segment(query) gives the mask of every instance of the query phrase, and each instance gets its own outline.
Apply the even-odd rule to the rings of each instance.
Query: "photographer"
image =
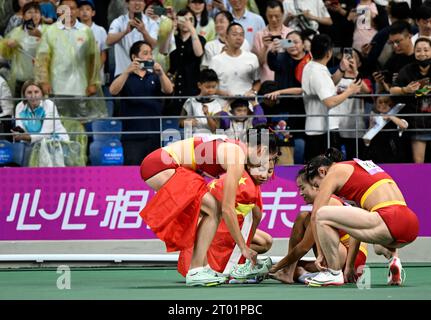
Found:
[[[153,62],[152,47],[146,41],[137,41],[131,46],[129,55],[132,62],[121,75],[120,75],[111,83],[110,90],[110,94],[126,97],[159,96],[163,94],[171,94],[174,90],[171,82],[159,64]],[[122,134],[122,142],[124,151],[125,165],[138,165],[146,155],[160,147],[160,134],[147,134]],[[119,115],[120,117],[147,116],[160,116],[162,113],[162,104],[160,100],[156,99],[134,99],[130,100],[122,100]],[[122,120],[123,126],[123,131],[160,131],[159,119],[134,119],[132,120]]]

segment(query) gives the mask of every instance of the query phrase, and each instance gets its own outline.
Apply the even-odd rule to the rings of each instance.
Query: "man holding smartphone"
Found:
[[[327,132],[329,129],[331,139],[330,146],[339,147],[340,140],[338,130],[339,126],[337,117],[316,117],[315,115],[331,114],[331,108],[335,108],[352,95],[357,94],[361,88],[361,79],[357,80],[349,85],[341,94],[337,94],[336,85],[341,79],[346,71],[350,61],[344,56],[337,71],[331,75],[327,67],[327,63],[331,60],[333,51],[333,43],[329,36],[325,35],[316,35],[313,39],[311,45],[311,53],[314,59],[307,63],[303,71],[302,86],[304,97],[304,105],[307,117],[305,126],[306,132],[305,159],[307,161],[318,155],[323,154],[328,147],[328,141]]]
[[[145,0],[126,0],[128,8],[128,13],[117,18],[111,23],[108,34],[107,41],[108,46],[114,45],[115,61],[115,76],[122,73],[128,66],[130,61],[128,53],[133,43],[140,40],[144,40],[153,47],[155,47],[157,43],[158,27],[157,23],[151,20],[148,16],[143,14],[145,4]]]

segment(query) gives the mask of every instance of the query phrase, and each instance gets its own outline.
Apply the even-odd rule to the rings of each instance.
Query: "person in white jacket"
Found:
[[[15,126],[11,131],[15,142],[20,141],[26,141],[32,143],[38,142],[45,138],[50,138],[54,137],[62,141],[69,141],[69,137],[66,130],[62,124],[60,118],[56,105],[49,99],[43,100],[42,86],[31,80],[24,82],[22,90],[23,96],[25,100],[16,105],[15,114],[16,121]]]

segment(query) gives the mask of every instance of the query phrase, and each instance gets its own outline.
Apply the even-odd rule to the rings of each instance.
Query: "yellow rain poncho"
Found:
[[[24,82],[30,79],[34,79],[34,63],[37,49],[40,43],[41,39],[37,37],[32,36],[20,26],[15,28],[9,33],[7,34],[5,38],[0,41],[0,55],[9,60],[11,60],[11,70],[9,82],[13,93],[15,90],[15,85],[16,81]],[[15,47],[11,48],[6,44],[11,40],[14,40],[17,44]],[[42,35],[46,30],[48,26],[42,25],[40,29]]]
[[[94,36],[90,28],[78,22],[71,28],[65,28],[63,24],[57,22],[47,28],[46,32],[44,33],[37,51],[35,64],[36,80],[42,83],[50,83],[54,96],[68,96],[83,97],[87,95],[86,91],[89,86],[93,85],[97,87],[100,93],[100,79],[99,75],[100,65],[100,53]],[[91,100],[84,104],[73,102],[74,106],[65,108],[61,106],[61,102],[57,103],[61,116],[99,117],[107,115],[106,105],[103,100]]]

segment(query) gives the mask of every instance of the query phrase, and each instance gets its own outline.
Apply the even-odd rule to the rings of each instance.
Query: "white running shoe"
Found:
[[[344,280],[343,273],[340,271],[336,274],[328,270],[324,271],[322,271],[312,278],[309,278],[305,279],[305,283],[309,286],[313,286],[317,287],[324,286],[340,286],[344,284]]]
[[[189,271],[186,276],[186,285],[189,286],[215,286],[226,282],[226,278],[222,276],[218,276],[212,269],[208,268],[203,268],[200,270],[192,273]]]
[[[388,275],[387,284],[390,285],[394,286],[398,286],[402,285],[405,279],[405,272],[402,266],[400,259],[397,257],[392,257],[389,261],[388,271]]]
[[[233,284],[242,283],[259,283],[265,278],[269,271],[267,259],[263,261],[258,261],[253,267],[250,260],[247,260],[245,264],[237,265],[233,268],[230,274],[230,278],[229,283]]]

